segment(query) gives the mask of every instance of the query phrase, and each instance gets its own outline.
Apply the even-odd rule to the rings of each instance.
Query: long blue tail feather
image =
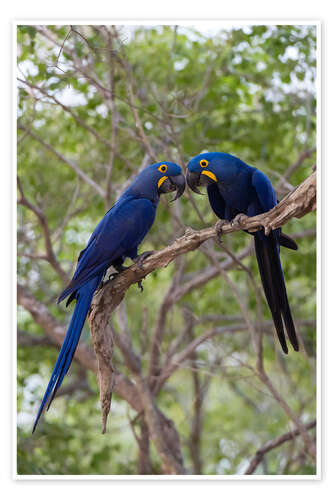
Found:
[[[60,387],[65,376],[68,371],[75,353],[85,321],[92,299],[94,293],[103,278],[103,273],[90,281],[78,290],[76,297],[77,300],[69,326],[67,330],[64,342],[62,346],[55,365],[49,382],[39,409],[33,428],[32,434],[35,430],[44,408],[51,396],[47,409],[48,410],[57,392]]]
[[[256,255],[264,290],[269,307],[271,311],[277,334],[283,351],[287,354],[288,350],[285,338],[284,325],[290,341],[295,351],[299,350],[297,337],[288,301],[283,272],[280,259],[277,239],[272,232],[267,238],[261,233],[257,232],[254,236]],[[283,317],[284,327],[282,322]]]

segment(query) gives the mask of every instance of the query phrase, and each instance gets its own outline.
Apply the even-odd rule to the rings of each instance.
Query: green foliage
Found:
[[[228,152],[263,170],[277,187],[287,169],[303,152],[315,146],[315,59],[316,37],[315,27],[282,25],[222,29],[216,33],[188,27],[157,26],[129,28],[119,27],[113,50],[128,61],[133,79],[134,103],[148,140],[159,159],[175,160],[183,165],[193,156],[204,150]],[[19,26],[17,34],[19,78],[30,82],[31,87],[18,82],[18,170],[26,198],[43,210],[48,222],[56,255],[64,270],[70,275],[77,257],[95,226],[110,205],[65,162],[35,138],[29,131],[80,168],[105,191],[113,116],[110,95],[110,71],[114,65],[114,91],[118,117],[117,149],[111,175],[111,203],[115,201],[124,184],[137,171],[146,154],[130,105],[129,75],[107,48],[103,30],[87,26],[75,27],[85,38],[70,32],[70,26]],[[92,373],[87,376],[89,391],[80,391],[58,398],[35,435],[31,436],[31,424],[57,355],[54,347],[18,346],[18,474],[137,474],[137,446],[128,421],[136,415],[125,402],[114,396],[107,436],[101,436],[97,381]],[[210,378],[203,405],[201,449],[204,474],[242,474],[260,445],[290,430],[290,420],[248,367],[255,365],[255,356],[248,332],[244,330],[217,336],[201,345],[196,354],[200,376]],[[276,352],[272,332],[264,336],[264,352],[267,372],[294,412],[307,422],[315,417],[315,317],[316,243],[313,235],[299,239],[299,252],[281,251],[292,311],[297,321],[309,321],[300,329],[309,358],[293,352],[286,359]],[[50,263],[30,256],[45,254],[43,231],[36,216],[25,207],[18,206],[18,279],[64,325],[72,312],[55,305],[55,299],[64,286]],[[195,317],[215,314],[240,317],[239,304],[221,277],[215,277],[202,287],[191,291],[178,302],[168,316],[166,332],[162,347],[162,359],[184,327],[184,307],[190,307]],[[147,312],[148,341],[151,336],[159,309],[178,264],[174,264],[147,277],[142,297],[133,286],[125,296],[129,328],[136,353],[142,351],[142,367],[146,370],[150,353],[143,345],[144,308]],[[192,464],[188,443],[194,406],[193,375],[190,365],[186,365],[172,376],[158,396],[158,405],[173,422],[180,435],[186,466],[190,471]],[[182,233],[175,216],[187,226],[202,228],[216,221],[205,197],[194,198],[203,220],[198,217],[188,198],[184,198],[172,209],[161,203],[155,224],[140,250],[159,249]],[[312,459],[302,459],[302,443],[299,438],[268,453],[256,473],[275,474],[315,474]],[[229,274],[255,320],[257,312],[254,292],[245,271],[232,269]],[[211,265],[201,252],[186,255],[183,280],[187,279]],[[19,307],[18,318],[20,330],[40,337],[44,333],[27,312]],[[311,214],[302,219],[289,222],[285,229],[289,235],[315,229],[315,216]],[[312,154],[294,171],[287,182],[296,185],[309,175],[315,161]],[[249,243],[249,235],[237,233],[223,239],[228,248],[236,254]],[[243,260],[259,282],[256,260],[251,256]],[[118,370],[129,375],[120,353],[115,351],[115,363]],[[159,457],[152,448],[153,473],[162,473]],[[203,333],[213,324],[201,322],[195,327],[195,337]],[[75,363],[66,384],[81,376]],[[282,197],[290,188],[283,184],[277,196]],[[87,326],[80,342],[90,342]],[[76,68],[78,64],[86,68],[89,78]],[[270,316],[265,305],[264,318],[269,320]]]

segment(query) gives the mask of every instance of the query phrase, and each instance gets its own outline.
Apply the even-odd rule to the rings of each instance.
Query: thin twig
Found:
[[[19,200],[18,199],[18,204],[22,205],[29,209],[36,215],[38,219],[43,231],[45,244],[46,254],[45,256],[36,256],[36,258],[41,258],[46,260],[50,263],[61,279],[65,283],[69,282],[69,278],[65,271],[63,270],[56,257],[53,247],[49,228],[46,216],[40,208],[36,206],[29,202],[24,193],[22,184],[20,179],[18,176],[17,181],[18,188],[21,196]]]
[[[269,441],[263,445],[260,449],[258,449],[254,457],[251,461],[248,467],[244,473],[245,475],[249,475],[253,474],[259,465],[262,461],[266,453],[280,446],[286,442],[294,439],[301,434],[298,428],[294,430],[286,433],[274,439]],[[314,420],[304,426],[306,431],[316,427],[316,420]]]

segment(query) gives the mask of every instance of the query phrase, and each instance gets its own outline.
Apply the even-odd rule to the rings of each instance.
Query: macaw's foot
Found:
[[[134,261],[138,266],[140,270],[143,270],[143,263],[145,259],[154,253],[153,251],[147,251],[145,252],[144,252],[135,258]],[[142,280],[141,280],[139,281],[138,282],[138,288],[139,288],[142,293],[144,289],[142,284]]]
[[[231,225],[237,229],[243,229],[244,225],[248,218],[248,216],[244,214],[240,213],[236,215],[231,222]]]
[[[135,258],[134,261],[138,266],[140,270],[143,270],[143,263],[145,259],[154,253],[153,251],[147,251],[145,252],[144,252]]]
[[[215,230],[218,237],[218,238],[222,238],[223,232],[223,227],[228,224],[229,224],[229,221],[225,219],[220,219],[215,225]]]

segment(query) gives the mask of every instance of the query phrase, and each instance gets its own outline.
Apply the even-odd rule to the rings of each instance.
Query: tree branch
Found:
[[[293,172],[303,164],[304,160],[311,156],[315,151],[316,153],[316,147],[311,148],[302,152],[294,163],[288,167],[284,174],[282,179],[279,182],[276,188],[278,190],[282,187],[284,183],[293,173]]]
[[[62,268],[58,261],[54,252],[50,233],[48,224],[47,219],[45,215],[42,210],[38,207],[29,202],[24,193],[23,189],[22,184],[19,177],[17,179],[18,190],[19,189],[21,197],[18,201],[18,203],[24,206],[33,212],[39,220],[44,236],[46,252],[46,255],[38,256],[34,256],[37,258],[43,258],[49,262],[60,277],[63,282],[66,283],[70,280],[67,274]]]
[[[33,138],[39,142],[43,147],[51,152],[61,161],[67,165],[81,178],[88,184],[103,198],[106,196],[104,190],[79,167],[76,162],[67,158],[53,147],[53,146],[47,143],[39,136],[29,129],[27,129],[22,125],[18,125],[18,129],[22,130],[26,132]]]
[[[250,475],[254,473],[256,469],[263,459],[265,454],[274,449],[280,446],[284,443],[295,438],[300,435],[299,429],[297,429],[286,433],[274,439],[269,441],[258,450],[257,451],[254,457],[251,461],[249,465],[244,474],[246,475]],[[307,431],[315,427],[316,425],[316,419],[304,426]]]
[[[166,418],[156,406],[151,392],[146,382],[140,374],[134,374],[135,381],[139,392],[144,411],[145,418],[151,437],[162,460],[163,468],[165,474],[185,474],[185,470],[183,462],[178,434],[174,427],[172,420]]]
[[[152,380],[152,388],[156,379],[160,372],[159,362],[160,364],[160,350],[165,330],[167,315],[168,312],[174,304],[173,296],[178,285],[183,272],[184,265],[184,261],[180,260],[178,268],[173,277],[171,284],[164,297],[156,320],[151,342],[150,347],[149,372],[149,376]]]
[[[20,78],[17,78],[18,81],[29,87],[38,91],[46,97],[53,100],[53,102],[59,106],[65,111],[71,115],[78,124],[89,132],[100,142],[109,149],[110,145],[107,140],[100,136],[94,128],[90,126],[75,113],[70,106],[67,106],[57,99],[56,95],[52,95],[47,92],[44,88],[38,86],[27,80],[24,80]],[[25,133],[29,133],[28,128]]]

